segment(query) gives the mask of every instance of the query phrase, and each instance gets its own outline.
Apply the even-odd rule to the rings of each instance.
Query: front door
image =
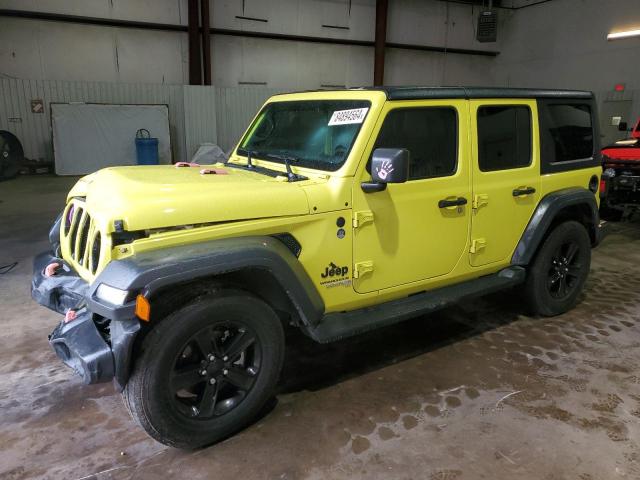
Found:
[[[374,148],[404,148],[410,151],[410,165],[409,180],[402,184],[389,184],[383,192],[366,193],[356,184],[353,195],[354,225],[354,289],[362,294],[445,275],[452,271],[466,251],[470,220],[470,197],[468,101],[464,100],[387,102],[381,114],[366,152],[366,167],[362,164],[356,176],[361,181],[370,181],[370,160]]]
[[[540,197],[540,175],[537,109],[535,100],[472,100],[470,104],[470,115],[472,126],[473,150],[472,163],[473,175],[472,224],[470,254],[470,265],[477,266],[508,262],[512,253],[532,215]]]

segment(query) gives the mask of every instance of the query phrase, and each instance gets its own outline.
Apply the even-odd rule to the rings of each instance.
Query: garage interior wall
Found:
[[[33,159],[53,160],[51,133],[50,104],[76,102],[114,104],[168,104],[171,141],[174,161],[188,161],[201,143],[211,142],[219,144],[225,151],[232,148],[257,110],[269,96],[276,94],[276,90],[263,87],[237,87],[233,88],[158,84],[137,84],[105,82],[29,80],[0,78],[0,130],[7,130],[15,134],[21,141],[27,158]],[[42,99],[46,108],[43,113],[32,113],[31,108],[31,99]],[[132,142],[136,135],[132,131]]]
[[[273,92],[372,84],[373,72],[373,47],[280,40],[216,34],[211,36],[213,82],[212,93],[184,93],[188,79],[188,41],[186,32],[111,27],[4,17],[0,17],[0,76],[3,80],[0,127],[17,133],[32,158],[49,158],[48,114],[36,118],[27,110],[35,92],[48,101],[93,101],[109,103],[168,103],[170,110],[175,160],[187,160],[197,144],[207,138],[206,129],[214,129],[209,138],[228,150],[258,107]],[[640,25],[640,10],[631,2],[616,0],[552,0],[536,5],[539,0],[505,0],[501,4],[522,9],[499,8],[498,42],[485,44],[475,41],[475,27],[480,6],[437,0],[390,0],[387,42],[461,49],[499,51],[497,56],[475,55],[386,48],[385,83],[389,85],[456,85],[579,88],[594,90],[600,100],[620,98],[633,100],[633,115],[640,115],[640,82],[634,69],[640,59],[640,38],[607,43],[607,32]],[[375,0],[211,0],[211,27],[219,29],[365,41],[374,41]],[[187,26],[187,0],[0,0],[0,9],[8,9]],[[615,80],[626,84],[626,92],[614,94],[608,71],[616,71],[623,77]],[[12,96],[18,91],[25,97],[19,102]],[[200,95],[210,95],[203,109]],[[264,20],[245,20],[238,16]]]

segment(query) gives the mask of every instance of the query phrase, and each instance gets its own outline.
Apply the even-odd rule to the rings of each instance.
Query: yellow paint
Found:
[[[177,168],[173,166],[118,167],[105,169],[81,179],[69,193],[65,216],[74,205],[74,221],[90,222],[87,252],[99,240],[102,252],[96,268],[90,255],[80,263],[72,258],[71,235],[61,231],[62,255],[89,282],[110,262],[144,252],[223,238],[290,233],[303,245],[299,260],[318,289],[328,312],[355,309],[496,272],[507,265],[537,201],[549,192],[572,186],[586,187],[592,175],[601,173],[598,168],[540,176],[536,103],[528,100],[441,100],[387,101],[383,92],[355,90],[277,95],[267,102],[332,99],[369,100],[371,107],[344,165],[335,173],[292,166],[294,172],[306,176],[309,180],[287,183],[284,164],[255,159],[254,164],[282,172],[283,176],[275,178],[218,164],[227,175],[201,175],[198,168]],[[456,109],[459,123],[457,171],[453,176],[412,181],[390,186],[383,192],[364,194],[359,183],[371,179],[365,168],[385,116],[394,109],[414,106],[449,106]],[[533,164],[528,168],[499,172],[479,172],[477,166],[475,112],[479,104],[528,104],[533,112]],[[113,224],[122,219],[125,231],[143,231],[147,237],[112,248]],[[510,191],[524,185],[536,186],[536,195],[514,200]],[[438,208],[439,199],[465,197],[469,202],[463,207]],[[229,163],[246,165],[246,158],[233,152]],[[348,268],[345,277],[328,274],[333,267]],[[338,219],[344,219],[344,238],[338,236]],[[89,213],[78,217],[79,207]],[[82,255],[76,244],[76,259]]]
[[[531,113],[532,137],[532,155],[531,164],[526,167],[503,170],[482,172],[479,167],[477,147],[478,143],[477,121],[471,121],[473,180],[473,193],[476,197],[477,208],[473,208],[471,234],[472,240],[481,239],[483,247],[470,252],[469,259],[470,266],[477,267],[496,263],[502,265],[509,262],[515,246],[519,240],[540,198],[540,155],[536,100],[487,100],[470,100],[470,118],[476,120],[478,109],[484,106],[518,105],[528,107]],[[513,197],[513,189],[532,187],[537,191],[533,194],[519,197]]]

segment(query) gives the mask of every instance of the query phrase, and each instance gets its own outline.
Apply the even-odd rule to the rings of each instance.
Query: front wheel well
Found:
[[[251,268],[232,272],[197,278],[190,281],[172,285],[155,292],[149,299],[151,304],[151,314],[150,325],[161,321],[172,312],[184,306],[197,298],[212,294],[217,291],[227,289],[243,290],[257,296],[271,307],[283,321],[298,325],[300,319],[294,304],[278,280],[269,271],[258,268]]]
[[[299,326],[302,322],[292,301],[276,278],[268,270],[254,268],[197,278],[190,281],[164,287],[151,295],[149,299],[151,306],[151,314],[149,322],[141,322],[141,329],[136,337],[133,347],[131,368],[137,357],[141,354],[143,342],[147,335],[167,318],[171,313],[180,309],[199,298],[211,295],[222,290],[239,290],[248,292],[258,297],[266,303],[273,309],[285,328],[289,325]]]

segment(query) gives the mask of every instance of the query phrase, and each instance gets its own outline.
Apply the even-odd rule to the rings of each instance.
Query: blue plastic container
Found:
[[[136,132],[135,140],[137,163],[139,165],[159,165],[158,140],[159,139],[150,137],[149,131],[145,129],[141,129]]]

